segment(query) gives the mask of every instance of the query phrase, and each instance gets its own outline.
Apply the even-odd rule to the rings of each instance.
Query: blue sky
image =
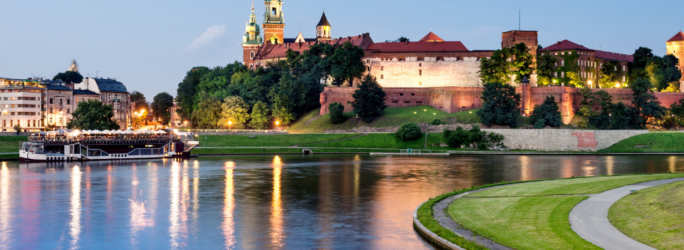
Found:
[[[112,1],[58,0],[1,0],[2,19],[0,27],[0,77],[23,78],[34,76],[51,77],[68,68],[71,60],[76,59],[84,76],[114,77],[126,84],[129,91],[140,90],[151,101],[152,97],[163,90],[175,96],[178,83],[192,66],[219,66],[241,60],[241,38],[250,13],[251,0],[201,0],[195,1],[165,0],[122,0]],[[314,37],[316,25],[324,8],[331,24],[333,37],[350,36],[369,32],[376,43],[404,36],[416,41],[431,30],[444,39],[462,41],[468,49],[499,49],[501,41],[501,32],[518,28],[518,10],[522,10],[522,30],[539,30],[539,42],[543,47],[565,38],[590,48],[630,54],[640,46],[650,47],[658,55],[665,54],[665,41],[676,34],[684,25],[681,13],[684,8],[684,1],[609,1],[605,0],[583,1],[456,1],[433,0],[413,1],[404,0],[390,1],[347,0],[343,1],[286,0],[284,4],[285,36],[294,38],[301,30],[305,37]],[[256,1],[257,21],[262,24],[264,7],[263,1]]]

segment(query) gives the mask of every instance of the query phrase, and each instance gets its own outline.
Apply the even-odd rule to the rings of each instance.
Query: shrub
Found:
[[[504,148],[503,142],[504,136],[499,134],[483,132],[478,126],[474,126],[471,130],[467,131],[459,127],[455,131],[451,131],[446,128],[443,133],[443,138],[449,147],[455,148],[459,148],[463,147],[468,148],[476,147],[481,150],[496,148]]]
[[[442,121],[439,119],[434,119],[431,123],[431,125],[438,125],[442,124]]]
[[[419,127],[415,124],[411,123],[407,123],[402,125],[395,134],[395,136],[403,141],[407,141],[419,139],[420,138],[422,133],[421,132],[420,127]]]
[[[341,123],[345,121],[345,117],[343,113],[344,109],[344,106],[340,103],[334,102],[329,105],[328,109],[330,113],[330,119],[333,124],[337,124]]]
[[[556,127],[560,127],[561,123],[561,117],[557,103],[555,101],[555,96],[547,96],[545,100],[542,105],[535,105],[532,115],[530,117],[531,121],[535,128],[542,128],[546,126]]]

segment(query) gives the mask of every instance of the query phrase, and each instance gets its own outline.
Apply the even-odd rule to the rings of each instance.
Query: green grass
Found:
[[[482,186],[462,189],[440,195],[425,202],[418,208],[417,215],[419,221],[427,228],[441,237],[450,241],[466,249],[487,249],[482,246],[474,242],[468,240],[457,235],[453,232],[441,226],[433,217],[433,210],[432,208],[435,203],[445,198],[455,195],[479,189],[491,187],[501,186],[509,184],[526,183],[538,183],[543,180],[534,180],[532,181],[520,181],[506,182],[487,184]],[[559,227],[559,225],[569,225],[564,223],[567,222],[567,214],[561,213],[565,203],[562,203],[562,206],[554,213],[552,219],[547,219],[554,223],[554,230],[563,230],[556,233],[556,235],[562,235],[566,240],[570,240],[568,234],[569,226],[565,227]],[[638,176],[656,176],[661,179],[674,178],[682,177],[682,174],[669,174],[649,175],[635,175]],[[580,178],[565,179],[565,180],[584,179],[584,177],[578,177]],[[559,220],[565,220],[560,224]],[[616,178],[620,176],[614,176],[611,178]],[[492,199],[499,199],[497,198],[489,198]]]
[[[0,155],[0,159],[19,159],[19,155],[18,153],[16,154],[2,154]]]
[[[607,148],[597,151],[600,153],[675,153],[680,153],[684,152],[684,133],[676,132],[662,132],[658,133],[650,133],[634,136],[621,141]]]
[[[458,199],[448,207],[448,213],[462,225],[471,230],[490,239],[516,249],[600,249],[580,237],[572,231],[568,220],[568,216],[573,207],[588,197],[586,196],[560,196],[556,197],[513,197],[470,199]]]
[[[358,136],[358,134],[282,134],[280,135],[257,135],[253,136],[247,135],[206,135],[199,136],[200,146],[203,147],[263,147],[272,146],[276,147],[281,146],[291,146],[312,143],[344,139]]]
[[[0,153],[4,153],[15,152],[18,154],[19,150],[21,147],[20,143],[28,140],[27,136],[0,136]]]
[[[636,194],[627,196],[616,203],[610,208],[608,217],[611,223],[622,232],[628,236],[638,241],[658,249],[684,249],[684,182],[676,182],[641,190]]]
[[[291,125],[287,130],[292,133],[323,133],[327,130],[336,130],[341,129],[346,130],[361,126],[372,127],[386,127],[399,126],[405,123],[430,123],[435,119],[439,119],[444,123],[450,124],[455,123],[469,124],[476,123],[480,123],[480,119],[476,115],[477,110],[473,110],[458,112],[450,114],[429,106],[419,106],[413,107],[389,108],[385,110],[385,114],[370,123],[366,123],[361,120],[357,120],[351,112],[345,113],[347,120],[340,124],[332,124],[330,121],[330,115],[328,114],[322,116],[318,116],[319,110],[315,110],[307,114]],[[315,117],[315,120],[308,122]]]

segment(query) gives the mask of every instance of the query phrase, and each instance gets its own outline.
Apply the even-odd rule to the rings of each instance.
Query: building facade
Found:
[[[46,112],[45,116],[46,124],[51,127],[53,126],[59,129],[66,129],[68,122],[72,119],[73,105],[73,90],[70,88],[60,84],[50,83],[45,85],[46,89]]]
[[[112,105],[114,113],[114,118],[121,128],[124,129],[129,127],[131,123],[131,107],[130,94],[127,90],[125,85],[115,79],[107,78],[94,78],[86,77],[81,83],[75,84],[74,89],[77,90],[89,90],[100,95],[100,99],[99,100],[105,104]]]
[[[684,32],[681,31],[666,42],[666,46],[667,54],[673,55],[679,59],[679,66],[683,76],[680,80],[680,91],[684,91]]]
[[[42,107],[43,97],[45,90],[40,81],[36,81],[31,79],[22,79],[0,78],[0,116],[2,120],[1,126],[1,131],[6,132],[13,132],[16,125],[20,126],[22,131],[34,132],[43,130],[42,117]]]

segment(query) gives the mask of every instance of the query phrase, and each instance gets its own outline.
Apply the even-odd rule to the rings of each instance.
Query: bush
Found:
[[[442,124],[442,121],[439,119],[434,119],[431,123],[431,125],[438,125]]]
[[[329,105],[328,109],[330,113],[330,119],[333,124],[337,124],[341,123],[345,121],[345,117],[343,113],[344,109],[344,106],[340,103],[334,102]]]
[[[483,132],[478,126],[474,126],[471,130],[467,131],[459,127],[455,131],[451,131],[446,128],[443,133],[443,138],[449,147],[456,148],[471,148],[476,147],[481,150],[496,148],[504,148],[503,142],[504,136],[499,134]]]
[[[402,125],[395,134],[397,138],[401,139],[402,141],[406,141],[415,140],[420,138],[422,133],[421,132],[420,127],[419,127],[415,124],[411,123],[407,123]]]
[[[555,101],[554,96],[547,96],[545,100],[542,105],[535,105],[532,115],[530,117],[531,121],[535,128],[542,128],[547,126],[556,127],[560,127],[561,123],[561,117],[558,105]]]
[[[379,85],[374,77],[367,75],[355,91],[353,95],[354,101],[350,103],[353,108],[354,113],[358,115],[364,122],[369,123],[373,121],[377,117],[382,115],[387,106],[384,102],[386,98],[386,94],[380,85]]]

